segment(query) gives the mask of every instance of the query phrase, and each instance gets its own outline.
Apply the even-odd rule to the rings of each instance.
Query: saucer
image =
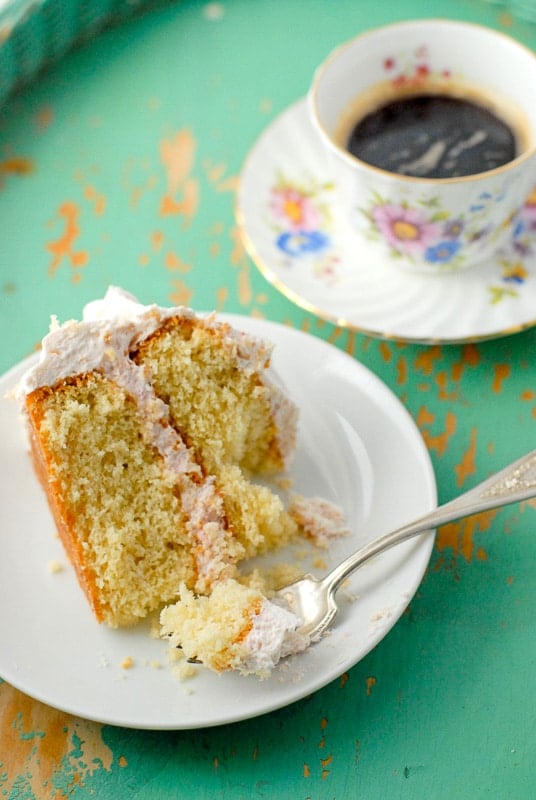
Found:
[[[459,343],[487,339],[518,332],[536,324],[536,197],[531,197],[513,225],[511,239],[491,260],[465,271],[429,275],[405,270],[396,265],[396,255],[382,254],[376,245],[351,231],[336,206],[336,188],[324,150],[309,121],[306,99],[301,99],[279,115],[261,135],[246,158],[239,185],[237,199],[237,219],[248,253],[265,278],[295,304],[334,324],[377,337],[420,343]]]

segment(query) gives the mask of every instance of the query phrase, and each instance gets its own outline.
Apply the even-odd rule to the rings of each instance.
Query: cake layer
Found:
[[[140,305],[126,293],[112,287],[105,299],[86,306],[83,321],[56,326],[44,340],[39,364],[24,376],[19,392],[25,406],[33,444],[34,459],[64,543],[98,619],[115,626],[134,622],[175,597],[181,582],[198,593],[208,593],[213,584],[234,574],[239,561],[285,543],[298,533],[298,524],[285,509],[279,496],[264,486],[251,482],[251,473],[271,474],[286,467],[296,443],[296,409],[268,377],[270,348],[266,343],[236,331],[212,317],[202,319],[188,309]]]

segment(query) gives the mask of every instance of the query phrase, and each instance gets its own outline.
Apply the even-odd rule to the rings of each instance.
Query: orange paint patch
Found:
[[[345,671],[340,678],[339,684],[340,688],[344,688],[349,678],[349,674]]]
[[[20,156],[14,156],[0,161],[0,187],[2,186],[4,177],[13,176],[25,177],[34,171],[34,162],[28,158]]]
[[[160,207],[160,213],[162,216],[181,215],[185,216],[185,227],[189,226],[197,212],[199,201],[199,186],[196,179],[187,179],[182,188],[182,199],[176,200],[170,193],[163,196]]]
[[[229,191],[233,192],[237,189],[239,181],[238,176],[234,175],[230,176],[226,175],[227,167],[224,163],[213,164],[211,161],[207,160],[203,164],[207,178],[217,191],[221,193]]]
[[[392,352],[390,347],[388,343],[382,341],[379,345],[380,354],[384,362],[389,362],[392,357]]]
[[[447,388],[448,384],[447,377],[447,373],[444,371],[442,371],[437,374],[436,379],[436,383],[439,389],[439,398],[442,400],[455,400],[458,395],[454,392],[449,392]]]
[[[331,344],[335,344],[337,341],[341,336],[343,332],[343,328],[337,326],[335,327],[334,327],[328,338],[328,342]]]
[[[225,287],[220,287],[217,292],[217,309],[222,310],[227,302],[228,296],[228,289]]]
[[[169,298],[173,304],[179,306],[179,305],[190,306],[193,295],[193,290],[189,289],[182,280],[174,280],[170,282],[175,286],[175,289],[170,293]]]
[[[356,334],[352,331],[347,331],[347,340],[345,349],[348,354],[355,357],[356,349]]]
[[[329,776],[330,770],[326,768],[332,763],[333,759],[332,753],[326,758],[320,760],[322,770],[321,777],[323,781]]]
[[[476,448],[477,430],[474,428],[471,433],[470,443],[469,447],[462,457],[462,461],[454,467],[457,477],[457,485],[462,486],[467,478],[469,476],[476,473],[475,459]]]
[[[429,450],[435,450],[439,456],[443,455],[448,445],[450,439],[456,431],[457,424],[455,415],[451,412],[447,412],[445,419],[445,429],[441,434],[434,435],[425,429],[435,421],[435,416],[428,411],[424,406],[419,411],[417,417],[417,423],[421,431],[424,440]]]
[[[375,676],[370,676],[366,678],[366,695],[370,697],[372,690],[376,684],[377,680]]]
[[[305,763],[303,765],[303,777],[306,778],[310,778],[311,774],[309,765]]]
[[[154,189],[158,182],[158,177],[154,174],[146,174],[150,168],[150,164],[144,160],[138,163],[135,159],[128,159],[123,167],[121,175],[121,183],[123,187],[129,194],[129,205],[134,208],[138,206],[145,193]]]
[[[398,358],[397,367],[397,380],[396,378],[397,385],[406,385],[408,378],[408,368],[407,361],[405,357]]]
[[[510,365],[506,364],[496,364],[494,368],[494,378],[492,386],[492,390],[494,393],[498,393],[502,391],[504,381],[510,376],[511,370]]]
[[[178,271],[182,273],[187,273],[192,269],[192,265],[185,262],[176,254],[170,251],[171,252],[166,253],[165,260],[165,264],[167,269],[171,271]]]
[[[451,373],[453,381],[458,382],[461,378],[466,367],[475,367],[479,364],[481,359],[480,352],[475,344],[468,344],[463,347],[461,361],[457,363],[453,364]]]
[[[100,769],[110,772],[114,755],[102,739],[102,726],[81,720],[41,704],[31,699],[4,682],[0,684],[0,751],[2,764],[0,782],[6,796],[19,796],[21,788],[21,776],[25,776],[24,796],[51,797],[51,790],[55,783],[55,777],[61,768],[62,783],[69,795],[75,785],[83,786],[87,778]]]
[[[52,255],[52,259],[49,265],[48,272],[49,276],[53,276],[62,262],[66,260],[75,268],[85,266],[88,262],[89,258],[87,252],[82,250],[75,250],[74,245],[80,234],[80,228],[78,222],[80,213],[76,204],[68,200],[60,206],[57,213],[59,218],[63,221],[64,229],[59,238],[46,244],[46,248]]]
[[[84,188],[84,195],[93,205],[95,214],[100,217],[104,212],[106,208],[106,199],[104,195],[99,193],[93,186],[89,185]]]
[[[169,193],[173,195],[180,190],[189,177],[194,167],[196,150],[196,142],[190,130],[184,129],[177,132],[174,138],[165,140],[161,143],[160,152],[161,160],[166,168],[167,185]]]
[[[461,556],[468,562],[472,561],[475,551],[474,538],[477,532],[483,532],[489,529],[492,521],[499,511],[495,509],[478,514],[466,519],[444,525],[437,530],[436,549],[441,552],[446,549],[451,549],[455,557]],[[479,560],[485,560],[487,556],[483,548],[479,547]]]
[[[164,235],[162,231],[156,229],[151,235],[151,243],[153,248],[157,253],[162,248],[164,241]]]
[[[442,349],[438,346],[433,346],[418,355],[415,360],[415,369],[422,372],[427,375],[432,375],[434,368],[434,363],[442,357]]]
[[[162,198],[160,208],[160,214],[164,216],[175,215],[181,215],[185,217],[184,225],[188,227],[197,212],[199,201],[199,183],[197,179],[191,176],[195,163],[196,143],[191,131],[185,129],[180,131],[171,139],[164,140],[161,144],[160,151],[161,160],[166,171],[167,191]]]
[[[435,415],[429,411],[424,406],[419,409],[417,416],[417,423],[419,427],[424,427],[432,424],[435,420]]]
[[[42,106],[37,112],[35,118],[35,122],[37,127],[40,132],[42,132],[49,128],[53,121],[54,117],[53,109],[49,106]]]

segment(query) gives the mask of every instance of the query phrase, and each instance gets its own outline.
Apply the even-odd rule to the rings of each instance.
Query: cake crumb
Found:
[[[173,676],[181,681],[195,677],[198,673],[198,671],[195,664],[187,660],[183,652],[180,648],[170,647],[167,652],[167,655],[170,666],[170,670]]]
[[[167,657],[170,664],[176,664],[177,662],[181,662],[185,660],[184,652],[180,649],[175,647],[170,647],[167,652]]]
[[[185,660],[173,670],[176,674],[181,680],[189,679],[196,676],[198,673],[198,671],[194,665],[186,660]]]
[[[291,477],[287,476],[283,476],[275,479],[275,485],[279,488],[284,491],[290,490],[293,486],[293,481]]]
[[[327,548],[333,539],[350,535],[351,531],[347,525],[341,509],[333,503],[323,498],[316,497],[306,498],[296,494],[288,511],[305,535],[313,541],[318,547]]]
[[[53,574],[56,574],[62,572],[64,568],[63,564],[62,564],[58,561],[54,559],[50,559],[48,563],[48,571]]]
[[[124,658],[122,662],[121,663],[121,667],[126,670],[131,669],[134,665],[134,660],[129,656],[125,658]]]

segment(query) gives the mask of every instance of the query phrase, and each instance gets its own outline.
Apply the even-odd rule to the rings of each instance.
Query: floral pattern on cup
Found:
[[[333,236],[333,220],[331,208],[335,186],[332,182],[321,183],[312,179],[292,180],[279,173],[270,191],[268,206],[270,227],[275,233],[274,244],[288,268],[304,262],[311,268],[313,276],[327,286],[337,283],[339,279],[337,268],[342,259]],[[462,249],[464,237],[474,240],[493,235],[493,231],[478,221],[478,214],[485,214],[489,202],[500,202],[503,193],[499,192],[493,197],[486,194],[477,199],[471,210],[471,224],[461,217],[452,217],[444,212],[433,202],[416,209],[401,204],[397,206],[384,201],[378,195],[366,214],[374,223],[377,235],[382,235],[391,247],[393,257],[407,256],[424,251],[431,264],[451,265],[463,257]],[[516,218],[504,221],[513,228],[509,244],[498,253],[498,263],[501,269],[500,282],[488,286],[491,305],[519,296],[519,290],[532,275],[524,264],[524,259],[536,256],[536,187]]]
[[[512,224],[512,237],[509,257],[500,257],[499,262],[502,272],[500,286],[493,285],[489,287],[491,304],[495,304],[509,297],[514,298],[518,296],[518,289],[529,279],[530,274],[522,259],[532,256],[536,253],[535,243],[536,229],[536,188],[528,198],[525,204]]]
[[[437,70],[433,70],[430,64],[430,56],[427,45],[423,44],[410,52],[403,52],[384,57],[382,63],[382,68],[390,83],[396,88],[413,87],[417,88],[431,79],[442,79],[447,80],[452,77],[451,69],[447,67]]]
[[[500,204],[504,196],[502,188],[494,194],[487,192],[480,194],[467,213],[456,216],[441,208],[440,200],[437,196],[413,206],[406,202],[394,203],[375,193],[368,206],[360,211],[367,221],[366,233],[372,240],[383,240],[388,247],[392,258],[405,258],[411,263],[415,260],[422,259],[431,266],[456,269],[464,266],[467,248],[485,244],[497,238],[501,230],[491,226],[487,220],[490,205]],[[506,217],[503,226],[512,224],[512,219]]]
[[[337,265],[340,259],[333,250],[330,230],[332,226],[331,212],[327,196],[333,189],[333,184],[320,184],[312,180],[303,185],[289,180],[280,174],[270,193],[269,206],[272,227],[276,233],[275,246],[285,258],[286,265],[291,267],[295,260],[307,260],[311,261],[315,276],[330,284],[337,279]]]

